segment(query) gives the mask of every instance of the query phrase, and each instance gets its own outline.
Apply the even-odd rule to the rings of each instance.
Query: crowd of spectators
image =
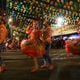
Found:
[[[65,42],[65,40],[61,37],[56,37],[58,38],[53,38],[52,43],[52,48],[55,49],[60,49],[64,48]]]

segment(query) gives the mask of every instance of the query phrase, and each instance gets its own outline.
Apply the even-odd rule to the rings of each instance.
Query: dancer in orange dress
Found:
[[[22,41],[21,44],[21,49],[23,52],[24,53],[29,56],[33,58],[34,62],[34,68],[32,69],[32,73],[33,72],[39,69],[38,61],[37,60],[37,56],[43,56],[41,55],[45,54],[45,50],[43,42],[40,40],[40,37],[42,33],[41,34],[40,28],[39,30],[37,23],[38,25],[38,21],[34,20],[33,20],[31,25],[27,27],[26,32],[29,36],[28,39]]]
[[[6,45],[4,45],[6,41],[7,37],[7,33],[8,33],[5,25],[3,20],[1,18],[0,23],[0,52],[1,54],[3,47]],[[6,68],[3,60],[0,55],[0,72],[2,72],[6,70]]]
[[[74,55],[80,55],[80,39],[72,39],[70,40],[66,40],[65,45],[65,49],[68,55],[68,56],[72,53]]]

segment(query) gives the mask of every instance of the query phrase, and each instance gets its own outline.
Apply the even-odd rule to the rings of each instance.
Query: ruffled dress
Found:
[[[24,40],[22,40],[21,45],[21,49],[23,53],[31,57],[39,56],[43,56],[41,55],[45,54],[45,48],[44,44],[40,39],[41,34],[42,34],[40,30],[34,29],[30,29],[28,32],[29,38]]]

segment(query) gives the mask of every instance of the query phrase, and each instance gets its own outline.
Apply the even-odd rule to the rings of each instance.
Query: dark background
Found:
[[[2,10],[6,10],[6,0],[0,0],[0,9]]]

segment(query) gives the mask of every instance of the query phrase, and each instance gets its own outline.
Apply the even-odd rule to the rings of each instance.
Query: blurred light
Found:
[[[66,36],[62,38],[64,39],[62,40],[65,40],[69,38]]]
[[[16,37],[16,40],[19,40],[19,37]]]
[[[12,22],[12,18],[9,18],[8,23]]]
[[[62,26],[64,22],[64,18],[60,16],[59,18],[58,16],[56,20],[57,26]]]
[[[70,39],[80,39],[80,35],[73,35],[68,38]]]
[[[63,23],[66,25],[69,23],[67,22]]]

